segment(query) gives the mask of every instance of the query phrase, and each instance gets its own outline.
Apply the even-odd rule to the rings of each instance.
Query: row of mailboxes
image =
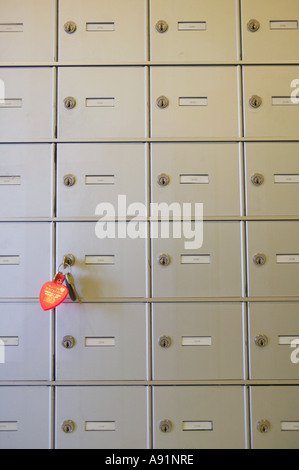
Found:
[[[7,203],[0,206],[0,217],[52,217],[55,200],[57,216],[62,218],[81,217],[93,217],[102,215],[105,208],[103,204],[107,203],[115,215],[125,217],[129,207],[133,208],[135,203],[143,205],[142,216],[155,215],[161,218],[163,206],[168,205],[170,211],[174,202],[180,210],[176,217],[183,217],[183,204],[188,203],[191,217],[199,217],[201,212],[196,204],[202,204],[203,216],[240,216],[244,213],[249,216],[293,216],[298,214],[299,176],[298,143],[245,143],[245,166],[244,177],[240,144],[233,143],[152,143],[148,154],[147,146],[141,143],[129,144],[57,144],[57,168],[56,193],[54,189],[54,146],[49,144],[1,144],[0,149],[0,198]],[[242,194],[244,185],[246,190],[245,211],[243,207]],[[148,184],[150,188],[151,199],[148,194]]]
[[[248,308],[248,372],[246,368],[247,353],[246,314],[244,305],[238,302],[168,303],[153,303],[151,313],[149,305],[138,303],[86,303],[82,304],[67,302],[56,309],[55,334],[52,330],[52,313],[42,311],[37,303],[0,303],[0,380],[51,380],[53,370],[56,380],[161,380],[243,380],[248,376],[253,380],[299,379],[299,331],[298,312],[299,306],[297,302],[250,302]],[[53,349],[55,347],[55,364],[52,365]],[[151,327],[151,345],[149,338],[149,327]]]
[[[51,418],[52,411],[51,400],[54,393],[50,387],[30,386],[0,386],[1,403],[5,403],[0,412],[0,449],[26,448],[45,449],[53,447],[57,449],[133,449],[151,448],[149,387],[141,386],[55,386],[55,439],[52,441]],[[209,448],[238,449],[249,449],[249,440],[253,449],[264,449],[275,448],[298,449],[299,416],[297,402],[298,386],[250,386],[248,400],[245,386],[154,386],[152,393],[152,449],[205,449]],[[247,419],[247,408],[250,404],[250,414]]]
[[[150,0],[149,25],[147,15],[147,0],[133,0],[126,2],[119,0],[60,0],[57,13],[55,0],[45,0],[37,5],[34,0],[26,1],[26,8],[21,0],[14,0],[7,4],[6,0],[1,0],[0,5],[2,12],[0,28],[1,37],[0,58],[1,62],[40,62],[53,61],[56,57],[55,53],[56,37],[56,15],[58,15],[58,59],[64,62],[80,61],[84,62],[145,61],[148,57],[147,47],[150,43],[150,60],[155,61],[234,61],[240,58],[239,38],[240,20],[242,29],[242,54],[244,60],[297,60],[298,56],[299,33],[298,29],[299,11],[296,0],[287,0],[282,5],[280,1],[264,0],[262,4],[257,0],[241,0],[241,18],[238,0],[215,0],[212,5],[208,0],[182,2],[178,0]]]
[[[244,236],[243,224],[239,222],[196,221],[154,222],[150,224],[133,220],[129,222],[57,222],[56,269],[60,267],[65,255],[71,255],[72,269],[80,296],[85,301],[106,298],[143,298],[149,295],[149,284],[152,283],[152,296],[160,298],[177,297],[241,297],[244,293],[245,256],[243,240]],[[299,226],[298,221],[252,221],[246,223],[247,247],[248,293],[251,297],[278,296],[298,296],[299,250],[298,246]],[[0,271],[1,275],[0,298],[37,298],[42,285],[51,278],[52,244],[51,239],[52,224],[40,222],[1,222],[0,243]],[[149,279],[148,266],[150,259],[147,240],[151,236],[151,279]]]
[[[144,67],[109,67],[61,67],[58,72],[58,137],[62,139],[84,139],[145,138],[149,135],[154,138],[236,138],[242,136],[241,87],[238,67],[230,66],[219,67],[213,66],[152,67],[150,73],[150,104],[147,98],[147,73]],[[54,130],[54,72],[49,68],[9,68],[0,68],[0,94],[0,112],[1,120],[0,139],[4,141],[28,139],[52,139]],[[298,135],[297,123],[299,112],[297,95],[299,66],[244,66],[244,109],[245,137],[294,137]],[[148,103],[151,110],[148,116]]]

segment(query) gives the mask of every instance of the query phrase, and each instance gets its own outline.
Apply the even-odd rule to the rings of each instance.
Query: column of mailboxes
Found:
[[[299,335],[298,304],[299,223],[298,218],[298,107],[291,97],[291,84],[299,75],[299,66],[281,64],[285,60],[298,60],[299,30],[297,1],[219,0],[213,1],[141,0],[60,0],[58,10],[55,0],[34,1],[0,0],[1,13],[0,190],[1,199],[0,264],[0,354],[0,447],[121,448],[298,447],[298,412],[297,401],[299,369],[293,347]],[[185,238],[162,238],[163,220],[149,223],[150,203],[192,203],[189,215],[195,231],[197,221],[196,202],[204,203],[203,245],[187,247]],[[72,270],[83,304],[67,301],[54,312],[42,312],[37,299],[42,284],[52,278],[67,253],[76,258]],[[102,238],[104,230],[115,229],[111,221],[104,226],[95,221],[104,206],[110,215],[123,216],[122,208],[138,202],[147,208],[139,227],[118,219],[115,238]],[[150,239],[135,236],[137,228],[145,234],[159,235]],[[86,385],[86,381],[117,381],[110,384]],[[173,219],[170,230],[176,230],[181,221]]]

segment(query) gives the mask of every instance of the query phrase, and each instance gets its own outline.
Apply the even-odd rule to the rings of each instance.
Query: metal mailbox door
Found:
[[[164,222],[152,222],[151,229],[153,235],[152,244],[152,273],[153,297],[241,297],[243,290],[243,279],[241,236],[242,226],[237,222],[203,222],[195,222],[189,226],[177,221],[170,223],[170,232],[171,238],[167,238],[165,228],[168,223]],[[189,238],[193,232],[195,246],[199,240],[198,234],[203,233],[203,243],[200,248],[186,247],[187,239],[183,236],[179,239],[179,232],[189,231],[190,226]]]
[[[175,202],[192,204],[191,215],[195,216],[195,203],[202,203],[204,216],[241,216],[241,210],[240,163],[240,156],[238,144],[173,143],[153,143],[151,149],[151,185],[152,203],[159,204],[164,203],[171,204]]]
[[[148,448],[148,407],[147,387],[139,386],[72,386],[68,387],[58,386],[56,390],[56,449],[127,449]]]
[[[100,303],[80,304],[65,303],[57,309],[56,324],[56,379],[61,380],[146,380],[147,376],[147,308],[142,304],[112,304]]]
[[[48,312],[43,312],[41,308],[38,304],[28,303],[24,304],[8,303],[0,303],[0,380],[51,380],[51,360],[52,356],[51,333],[51,314]]]
[[[299,329],[298,312],[299,304],[294,302],[267,302],[263,303],[255,302],[251,302],[249,308],[250,328],[250,339],[249,343],[250,355],[250,379],[290,380],[299,378],[299,371],[297,355],[299,344]]]
[[[118,61],[123,62],[130,61],[134,62],[146,60],[145,28],[146,24],[146,0],[131,0],[127,2],[120,0],[61,0],[59,11],[59,38],[60,50],[59,59],[63,62],[109,62]]]
[[[299,46],[299,32],[298,28],[299,10],[298,2],[295,0],[286,0],[282,2],[279,0],[263,0],[262,2],[258,0],[242,0],[242,25],[243,59],[247,61],[274,61],[298,60],[299,56],[298,48]]]
[[[54,60],[54,32],[55,10],[55,0],[49,0],[38,1],[34,0],[8,0],[0,0],[1,19],[0,26],[0,61],[9,63],[20,62],[50,62]]]
[[[0,140],[5,141],[16,140],[49,139],[53,137],[53,71],[49,68],[0,68],[0,84],[1,88],[0,92],[5,98],[0,97],[0,118],[1,122],[0,133]]]
[[[51,280],[51,270],[50,266],[51,254],[51,225],[48,223],[38,222],[34,223],[30,222],[1,222],[0,228],[0,298],[38,298],[43,284]]]
[[[59,119],[59,138],[64,139],[74,139],[79,138],[83,139],[112,138],[145,138],[147,124],[146,120],[145,67],[81,67],[77,68],[71,67],[61,67],[59,71],[59,95],[58,99]]]
[[[23,145],[8,145],[2,144],[0,147],[0,200],[5,201],[0,207],[0,217],[52,217],[52,193],[53,181],[52,177],[53,171],[52,167],[53,153],[53,149],[51,145],[47,144]]]
[[[251,430],[252,449],[298,449],[299,420],[298,403],[298,396],[299,390],[298,386],[250,386]]]
[[[51,412],[50,408],[51,398],[51,388],[43,386],[0,386],[0,401],[2,405],[0,409],[0,449],[51,449],[51,424],[50,420]]]
[[[147,284],[146,280],[147,252],[145,238],[131,238],[130,233],[130,225],[135,231],[135,222],[115,222],[79,222],[75,223],[62,222],[57,224],[57,268],[62,262],[65,255],[72,254],[76,258],[72,271],[79,295],[85,300],[93,300],[101,298],[140,297],[145,297]],[[136,224],[146,234],[146,223],[141,222]],[[127,275],[130,270],[130,276]]]
[[[151,24],[150,34],[151,46],[151,60],[164,62],[169,61],[226,61],[239,59],[237,28],[237,2],[233,0],[223,1],[217,0],[212,3],[207,0],[191,0],[184,2],[177,0],[151,0],[150,20]]]
[[[296,221],[253,221],[247,223],[248,247],[249,295],[254,297],[267,296],[275,297],[280,296],[298,296],[299,254],[299,223]]]
[[[218,67],[183,66],[179,67],[152,67],[151,72],[151,136],[155,138],[179,138],[236,137],[240,135],[239,106],[239,75],[236,67]]]
[[[153,380],[211,380],[244,379],[243,323],[244,321],[242,304],[236,303],[169,303],[165,304],[153,303],[153,321],[152,325],[153,335],[152,341],[153,357]]]
[[[294,216],[298,214],[299,204],[299,166],[298,155],[299,147],[298,143],[284,142],[286,143],[255,143],[251,142],[246,144],[246,174],[247,216]]]
[[[293,82],[299,75],[299,66],[244,66],[244,105],[245,137],[278,137],[282,138],[287,137],[296,137],[298,134],[299,104],[296,93],[296,88]]]
[[[245,388],[240,386],[155,386],[153,394],[153,404],[154,428],[153,432],[155,449],[243,449],[247,446],[245,408]]]
[[[96,207],[100,204],[105,203],[112,204],[115,209],[115,215],[119,216],[119,201],[125,197],[127,206],[138,201],[145,205],[147,196],[146,191],[146,180],[147,156],[144,144],[91,144],[59,144],[58,151],[57,190],[58,194],[58,217],[95,216]]]

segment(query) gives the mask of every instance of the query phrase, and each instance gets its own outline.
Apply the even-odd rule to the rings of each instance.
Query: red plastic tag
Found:
[[[41,306],[45,311],[50,310],[60,305],[67,297],[69,292],[67,287],[62,284],[65,278],[65,276],[61,273],[57,273],[54,280],[46,283],[43,286],[40,293],[40,302]]]

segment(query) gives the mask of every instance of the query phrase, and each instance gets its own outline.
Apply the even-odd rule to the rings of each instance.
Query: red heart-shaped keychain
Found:
[[[54,280],[46,283],[43,286],[40,293],[40,303],[42,308],[46,311],[54,308],[61,304],[66,298],[69,292],[68,288],[61,284],[65,281],[65,277],[62,273],[58,272],[55,276]]]

